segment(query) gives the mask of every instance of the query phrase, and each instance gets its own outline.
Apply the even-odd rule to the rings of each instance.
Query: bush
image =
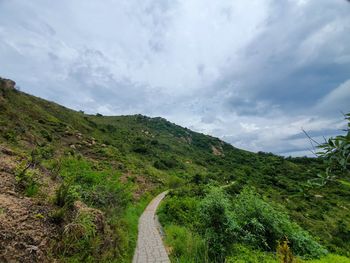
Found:
[[[58,206],[61,207],[67,207],[67,208],[71,207],[76,200],[80,199],[80,197],[79,190],[70,183],[68,182],[63,182],[60,186],[56,191],[54,199],[54,203]]]
[[[89,255],[98,253],[98,249],[101,244],[93,217],[90,213],[83,212],[77,214],[75,219],[64,227],[62,242],[63,255],[80,255],[82,260]]]
[[[120,183],[118,175],[113,172],[108,170],[97,171],[93,168],[92,164],[83,158],[79,159],[72,157],[63,160],[60,172],[61,176],[64,178],[64,182],[58,190],[56,194],[56,204],[62,206],[66,204],[71,205],[75,200],[80,199],[87,204],[100,208],[104,208],[111,207],[119,209],[125,208],[126,205],[130,199],[130,193],[126,190],[127,186]]]
[[[350,263],[350,259],[346,257],[338,255],[330,254],[328,254],[328,255],[320,259],[308,261],[304,262],[306,263]]]
[[[197,221],[195,217],[196,212],[198,205],[198,200],[193,198],[187,197],[183,198],[173,197],[171,198],[166,198],[161,205],[158,212],[160,221],[166,223],[171,223],[181,225],[190,225]]]
[[[161,159],[154,162],[154,167],[161,170],[166,170],[176,168],[183,168],[183,165],[178,161],[174,158],[168,159]]]
[[[245,188],[234,201],[233,211],[234,219],[240,226],[240,235],[239,240],[244,243],[258,249],[269,251],[275,251],[278,241],[288,238],[293,252],[297,255],[308,257],[320,257],[328,252],[319,244],[305,231],[295,223],[291,222],[287,214],[281,210],[275,208],[270,204],[266,202],[257,194],[251,189]]]
[[[232,256],[228,256],[226,260],[227,262],[228,263],[278,263],[278,262],[273,254],[271,253],[264,252],[250,248],[249,246],[239,245],[234,245],[231,251]]]
[[[194,234],[184,227],[177,226],[173,225],[170,225],[165,228],[165,232],[167,233],[165,242],[171,247],[171,257],[175,258],[175,262],[184,262],[188,263],[195,262],[208,262],[206,245],[204,240],[198,235]]]
[[[90,191],[84,192],[82,198],[88,203],[96,207],[115,207],[124,208],[130,199],[130,194],[126,191],[125,187],[121,185],[120,181],[117,179],[114,180],[109,178],[100,182],[93,187]]]
[[[239,228],[232,216],[230,203],[222,190],[218,188],[213,188],[205,198],[201,201],[199,209],[200,222],[202,223],[200,229],[207,242],[209,258],[210,258],[212,262],[224,262],[226,256],[232,243],[236,240],[235,233],[239,231]]]
[[[167,182],[169,188],[172,189],[179,188],[180,186],[184,184],[184,180],[178,177],[174,176],[170,176],[170,177]]]
[[[66,209],[62,208],[59,208],[55,210],[50,213],[49,217],[51,222],[57,224],[63,223],[64,219],[66,213]]]
[[[31,164],[28,164],[24,162],[17,166],[16,169],[15,174],[15,178],[19,187],[23,190],[26,196],[31,197],[36,195],[39,191],[40,185],[39,180],[39,176],[37,170],[33,169],[30,169]]]

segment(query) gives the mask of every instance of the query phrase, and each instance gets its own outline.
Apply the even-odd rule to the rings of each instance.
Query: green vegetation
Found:
[[[51,207],[50,220],[60,228],[58,240],[52,247],[53,256],[65,262],[130,262],[136,242],[138,217],[152,196],[165,189],[172,189],[162,204],[158,214],[166,234],[166,242],[171,252],[171,258],[176,262],[223,262],[277,262],[275,252],[279,242],[289,241],[289,246],[297,261],[316,258],[322,262],[333,259],[345,262],[350,255],[350,220],[349,216],[350,202],[349,174],[339,169],[331,168],[339,179],[329,181],[324,188],[307,183],[328,168],[326,156],[316,159],[302,157],[286,158],[263,152],[253,153],[238,149],[216,138],[191,131],[159,118],[151,118],[140,115],[114,117],[83,114],[12,89],[0,87],[0,144],[12,149],[18,156],[19,164],[16,170],[18,189],[28,196],[50,202]]]
[[[337,136],[333,138],[329,138],[326,142],[317,146],[321,150],[317,153],[320,158],[324,159],[327,165],[326,171],[319,174],[319,178],[315,181],[319,181],[321,185],[325,185],[329,181],[334,179],[341,174],[349,176],[350,166],[350,113],[345,115],[345,120],[347,120],[347,129],[345,130],[348,134]],[[341,182],[346,185],[348,183],[342,180]]]
[[[175,225],[170,225],[165,227],[165,232],[167,233],[165,242],[168,244],[171,244],[171,253],[173,261],[182,262],[208,262],[208,252],[207,245],[204,239],[198,235],[189,231],[189,230],[183,227]]]
[[[181,200],[178,195],[165,202],[160,209],[160,219],[166,225],[170,222],[169,230],[176,229],[175,224],[189,226],[189,231],[182,227],[182,235],[184,240],[193,233],[201,233],[202,239],[206,241],[207,251],[210,262],[224,262],[227,257],[236,253],[232,246],[242,244],[250,248],[260,251],[275,252],[279,241],[288,240],[292,249],[293,254],[306,258],[318,258],[328,252],[304,230],[298,225],[291,221],[289,217],[282,207],[265,201],[251,189],[247,188],[243,189],[238,196],[231,198],[221,189],[217,187],[208,189],[209,191],[202,200],[197,200],[185,198]],[[175,240],[168,240],[169,244],[174,246],[180,259],[183,256],[187,256],[186,245],[183,249],[178,245]],[[169,231],[168,235],[173,236],[173,231]],[[184,251],[183,255],[176,250]]]

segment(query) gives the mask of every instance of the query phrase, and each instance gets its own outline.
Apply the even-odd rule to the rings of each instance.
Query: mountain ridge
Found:
[[[346,230],[350,224],[350,220],[346,216],[350,199],[350,190],[346,185],[336,181],[323,189],[306,187],[306,182],[326,168],[321,159],[287,158],[264,152],[254,153],[239,149],[217,138],[192,131],[158,117],[151,118],[143,115],[107,116],[86,114],[16,90],[15,83],[0,78],[0,135],[2,176],[8,178],[8,188],[1,190],[0,194],[5,198],[17,197],[18,203],[23,198],[38,205],[38,211],[28,212],[26,228],[32,228],[34,217],[39,223],[39,228],[17,242],[24,244],[24,256],[13,244],[5,243],[14,251],[12,255],[6,254],[4,248],[0,246],[0,260],[12,256],[23,257],[30,261],[49,261],[53,259],[65,262],[76,260],[90,260],[126,262],[131,260],[136,240],[138,217],[150,198],[168,187],[181,189],[187,185],[204,185],[197,190],[202,193],[207,185],[224,186],[227,193],[234,195],[238,193],[246,186],[251,186],[268,199],[285,206],[290,217],[318,238],[331,251],[346,254],[346,248],[350,241],[335,234]],[[17,208],[1,207],[0,222],[16,215]],[[41,227],[47,235],[40,239],[34,237]],[[74,238],[85,232],[86,238],[78,242]],[[47,238],[51,243],[45,248],[39,245]],[[19,233],[13,230],[7,234],[19,237]],[[7,229],[16,229],[13,224]],[[340,228],[345,224],[345,230]]]

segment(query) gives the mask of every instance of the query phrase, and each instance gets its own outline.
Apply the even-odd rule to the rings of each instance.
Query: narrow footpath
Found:
[[[164,246],[162,240],[156,219],[156,211],[158,206],[167,193],[167,190],[153,199],[147,207],[141,216],[139,220],[138,231],[138,239],[137,244],[132,263],[170,263],[170,261]]]

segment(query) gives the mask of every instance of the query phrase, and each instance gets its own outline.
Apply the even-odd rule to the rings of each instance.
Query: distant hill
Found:
[[[239,149],[217,138],[191,131],[161,118],[151,118],[143,115],[117,116],[88,115],[30,95],[15,89],[15,83],[4,79],[0,79],[0,172],[0,232],[5,234],[0,235],[0,261],[23,258],[30,262],[49,262],[53,259],[64,261],[96,260],[121,262],[130,260],[135,246],[137,219],[150,197],[163,189],[182,187],[199,181],[208,184],[227,187],[226,191],[234,196],[245,186],[254,186],[258,192],[270,200],[284,205],[290,217],[315,236],[330,250],[345,254],[350,246],[350,240],[338,232],[350,227],[350,189],[348,183],[332,182],[325,188],[308,188],[305,183],[324,169],[322,160],[306,158],[286,158],[267,153],[254,153]],[[10,219],[23,216],[22,221]],[[23,210],[24,215],[20,214],[19,209]]]

